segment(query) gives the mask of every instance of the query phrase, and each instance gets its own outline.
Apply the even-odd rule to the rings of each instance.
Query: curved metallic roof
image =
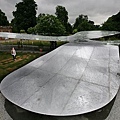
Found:
[[[120,33],[120,32],[114,31],[81,31],[83,32],[79,32],[73,35],[69,36],[48,36],[36,35],[28,34],[16,33],[0,32],[0,37],[11,38],[21,39],[28,40],[26,39],[31,40],[36,40],[51,41],[73,41],[77,39],[81,40],[79,41],[86,40],[94,38],[99,38],[104,36],[108,36]]]
[[[80,44],[74,43],[70,43],[66,44],[43,56],[24,66],[5,77],[1,83],[1,91],[4,96],[10,101],[19,106],[25,109],[36,113],[49,115],[60,116],[67,116],[81,114],[93,111],[102,107],[109,103],[115,96],[118,92],[119,86],[117,74],[118,70],[118,62],[119,58],[118,53],[118,47],[111,45],[104,45],[101,43],[88,41],[90,42],[81,42]]]

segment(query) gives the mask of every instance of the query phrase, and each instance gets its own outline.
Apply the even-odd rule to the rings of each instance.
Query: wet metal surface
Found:
[[[4,37],[7,41],[8,38],[13,38],[27,40],[36,40],[51,41],[77,41],[75,40],[80,41],[85,41],[89,39],[98,38],[105,36],[108,36],[120,33],[120,32],[114,31],[81,31],[83,32],[79,32],[73,35],[69,36],[58,36],[60,37],[54,36],[48,36],[36,35],[28,34],[14,33],[4,32],[0,32],[0,37]]]
[[[107,118],[110,112],[112,107],[114,107],[114,105],[113,104],[115,99],[113,99],[108,105],[98,110],[88,113],[80,115],[72,116],[50,116],[46,115],[38,114],[22,109],[19,107],[13,104],[7,100],[5,100],[5,107],[10,116],[13,116],[11,117],[15,120],[22,120],[20,119],[25,120],[108,120],[108,119]],[[111,115],[109,120],[111,120],[113,120],[114,117],[114,120],[120,120],[119,119],[118,115],[115,114],[117,113],[119,114],[119,109],[117,109],[118,111],[114,113],[115,115],[113,115],[112,119],[111,119]],[[120,107],[118,106],[117,106],[118,108]],[[117,117],[118,119],[116,119]]]
[[[110,102],[116,95],[119,88],[118,75],[117,77],[118,67],[118,47],[110,45],[104,45],[92,42],[86,42],[78,44],[74,43],[69,43],[60,47],[49,53],[41,57],[21,68],[14,72],[10,74],[2,81],[1,86],[1,91],[4,96],[9,100],[15,104],[27,110],[38,113],[42,114],[58,116],[65,116],[81,114],[93,111],[98,109],[104,106]]]

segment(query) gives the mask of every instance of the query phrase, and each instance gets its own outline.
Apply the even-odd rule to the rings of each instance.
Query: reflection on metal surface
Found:
[[[120,33],[119,32],[113,31],[81,31],[83,32],[79,32],[73,35],[69,36],[48,36],[36,35],[28,34],[12,33],[4,32],[0,32],[0,37],[10,38],[14,38],[28,40],[26,39],[32,40],[36,40],[51,41],[75,41],[73,40],[83,41],[94,38],[99,38],[104,36],[108,36],[116,34]]]
[[[1,84],[1,91],[4,96],[9,100],[15,104],[23,108],[33,112],[47,115],[60,116],[65,116],[76,115],[85,113],[93,111],[102,107],[109,103],[116,95],[119,88],[118,75],[117,77],[118,69],[118,58],[119,60],[118,51],[118,47],[110,45],[104,45],[101,43],[94,42],[88,41],[90,42],[82,42],[81,44],[73,43],[73,42],[66,44],[43,56],[37,59],[23,67],[19,69],[5,77]]]
[[[19,119],[22,118],[22,120],[39,120],[41,118],[43,120],[109,120],[107,119],[106,119],[110,113],[112,106],[113,108],[114,100],[116,99],[114,99],[106,106],[101,108],[101,109],[88,113],[80,115],[72,116],[50,116],[39,114],[38,114],[24,110],[8,101],[7,99],[5,102],[5,107],[7,111],[13,119],[17,120],[21,120]],[[112,118],[111,120],[113,120]]]

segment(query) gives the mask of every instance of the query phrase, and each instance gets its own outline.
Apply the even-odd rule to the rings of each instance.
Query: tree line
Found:
[[[69,17],[68,18],[68,13],[65,7],[63,6],[56,6],[56,10],[55,15],[53,15],[41,13],[36,17],[37,11],[37,5],[35,1],[33,0],[22,0],[22,1],[18,3],[15,5],[16,9],[16,10],[12,12],[14,17],[11,21],[11,23],[9,23],[6,16],[5,17],[5,13],[0,10],[0,26],[6,26],[11,25],[13,28],[13,32],[17,32],[17,33],[21,32],[25,32],[31,34],[50,35],[54,36],[67,35],[75,33],[80,31],[97,30],[113,30],[120,31],[120,12],[119,12],[115,15],[111,16],[107,21],[103,23],[101,27],[99,26],[101,25],[94,25],[94,21],[89,20],[87,15],[82,15],[84,14],[79,15],[75,20],[75,22],[72,26],[68,21]]]

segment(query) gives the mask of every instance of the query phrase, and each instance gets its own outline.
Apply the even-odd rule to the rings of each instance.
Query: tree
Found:
[[[75,28],[72,33],[74,34],[78,32],[77,28],[76,30]]]
[[[53,35],[51,36],[56,35],[54,36],[64,35],[65,31],[65,28],[57,18],[58,17],[56,17],[52,15],[46,14],[48,15],[44,15],[40,17],[38,22],[36,26],[34,28],[35,32],[39,34],[46,35]]]
[[[80,15],[77,17],[75,22],[73,26],[73,29],[77,29],[80,24],[84,21],[88,21],[88,17],[85,15],[81,15],[83,14]]]
[[[25,30],[20,30],[20,33],[26,33]]]
[[[80,15],[77,17],[75,22],[73,26],[73,29],[78,29],[78,26],[81,26],[79,25],[83,23],[82,22],[88,21],[88,16],[86,15],[81,15],[83,14]]]
[[[39,22],[40,19],[46,15],[44,13],[40,13],[37,18],[37,22]]]
[[[28,28],[27,32],[30,34],[35,34],[34,28],[33,27],[29,27],[31,28]]]
[[[110,17],[109,17],[107,21],[103,23],[102,28],[102,30],[108,30],[112,31],[110,30],[115,31],[120,31],[120,12],[117,13],[117,14]]]
[[[56,12],[55,13],[57,17],[63,25],[65,27],[66,31],[68,34],[71,33],[72,33],[72,27],[70,23],[68,21],[68,13],[65,7],[61,6],[57,6],[56,8]]]
[[[66,30],[67,34],[72,34],[72,25],[68,22],[66,26]]]
[[[57,6],[56,8],[56,12],[55,13],[57,17],[64,26],[67,24],[68,20],[68,13],[65,8],[66,7],[61,6]]]
[[[11,23],[12,23],[13,27],[18,31],[16,32],[20,32],[20,30],[25,30],[27,33],[27,29],[30,27],[34,27],[36,24],[36,15],[37,5],[35,1],[33,0],[22,0],[22,2],[20,2],[17,4],[16,4],[15,8],[16,6],[16,11],[13,11],[13,14],[14,18]]]
[[[81,31],[94,30],[96,28],[93,21],[89,20],[88,21],[88,16],[86,15],[81,15],[83,14],[80,15],[77,17],[75,22],[73,26],[73,32],[76,28],[78,30],[76,31]]]
[[[0,11],[0,26],[8,26],[9,25],[9,21],[7,19],[7,17],[6,17],[4,12],[2,12],[1,8]]]
[[[15,18],[11,20],[12,31],[18,33],[16,32],[20,32],[20,30],[18,30],[18,27],[16,23],[16,19]]]

